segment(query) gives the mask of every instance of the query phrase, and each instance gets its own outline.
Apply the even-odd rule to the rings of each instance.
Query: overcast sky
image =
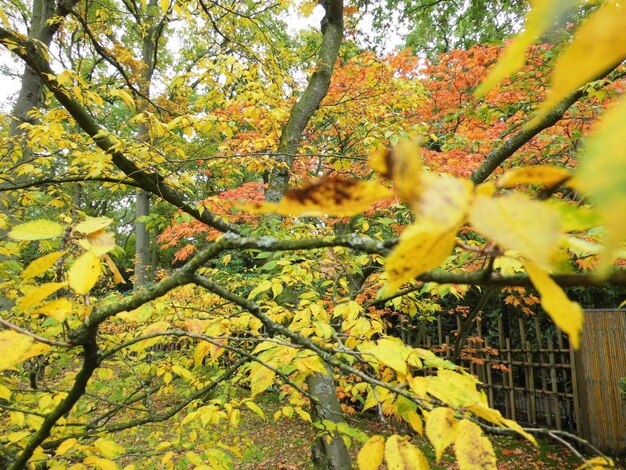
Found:
[[[20,78],[23,70],[23,64],[17,59],[4,47],[0,47],[0,112],[10,112],[17,97],[20,87],[21,82]],[[308,27],[318,28],[324,13],[323,8],[318,5],[309,17],[303,18],[296,13],[293,8],[290,11],[287,21],[290,31],[294,33]],[[387,44],[389,48],[397,47],[400,43],[400,34],[395,38],[388,38]],[[368,19],[364,18],[365,28],[367,28]]]

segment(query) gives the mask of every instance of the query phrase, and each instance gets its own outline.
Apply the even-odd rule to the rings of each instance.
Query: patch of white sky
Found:
[[[0,112],[7,113],[11,111],[17,98],[21,84],[21,78],[24,68],[23,62],[7,49],[1,46],[0,51]],[[290,7],[285,19],[289,33],[294,35],[303,30],[311,28],[318,30],[324,15],[324,9],[319,5],[314,8],[311,14],[305,17],[294,6]],[[381,53],[388,53],[402,45],[403,37],[406,33],[406,26],[397,21],[398,27],[393,31],[388,31],[383,46],[377,51]],[[368,12],[359,17],[359,29],[365,33],[365,38],[373,29],[373,18]],[[182,44],[169,42],[168,48],[174,51],[181,48]],[[56,62],[51,65],[55,71],[60,73],[63,68],[60,63]],[[368,47],[365,40],[360,40],[359,45],[364,48]],[[160,88],[156,82],[154,88]]]

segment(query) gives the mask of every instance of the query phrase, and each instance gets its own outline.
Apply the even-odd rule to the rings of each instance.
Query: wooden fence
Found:
[[[514,314],[499,317],[495,324],[487,325],[478,318],[466,343],[459,363],[480,379],[491,406],[500,410],[504,416],[526,425],[569,431],[584,437],[598,447],[614,454],[626,452],[626,403],[619,393],[618,384],[619,378],[626,377],[626,311],[609,310],[585,312],[585,327],[579,351],[572,350],[566,337],[538,315],[531,317]],[[456,329],[446,325],[438,317],[435,331],[423,341],[423,346],[432,348],[446,358],[452,358],[456,332],[461,330],[461,320],[456,318]]]
[[[626,454],[626,399],[619,393],[619,379],[626,377],[626,311],[606,310],[587,310],[585,314],[584,332],[580,350],[574,354],[580,370],[578,385],[581,407],[582,435],[593,444],[620,454]]]
[[[501,316],[497,322],[497,335],[485,335],[483,321],[478,320],[464,347],[459,363],[480,379],[491,406],[500,410],[506,417],[530,426],[545,426],[555,429],[572,431],[578,433],[581,428],[577,397],[576,362],[566,339],[559,331],[545,332],[541,325],[538,317],[530,318],[517,316],[508,320],[517,324],[506,325]],[[447,358],[453,357],[454,332],[462,328],[457,318],[457,329],[446,334],[442,321],[438,317],[436,342],[428,337],[424,346],[432,348]]]

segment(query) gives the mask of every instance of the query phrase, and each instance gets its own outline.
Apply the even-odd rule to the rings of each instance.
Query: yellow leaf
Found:
[[[565,168],[542,164],[536,165],[528,166],[507,171],[498,181],[498,187],[511,188],[520,185],[539,185],[553,187],[561,184],[572,176],[570,171]]]
[[[161,461],[161,465],[165,465],[176,455],[175,452],[171,451],[169,451],[162,457]]]
[[[507,427],[517,432],[524,437],[537,446],[537,443],[534,437],[528,433],[516,422],[503,417],[499,411],[491,408],[485,403],[470,404],[466,409],[477,416],[491,423],[493,423],[499,426]]]
[[[102,269],[100,261],[96,255],[91,251],[87,251],[76,260],[68,272],[68,280],[69,284],[78,294],[85,295],[93,288],[97,281]]]
[[[309,352],[307,350],[304,354],[300,355],[293,360],[293,364],[299,371],[303,372],[308,375],[315,372],[326,374],[327,372],[325,368],[324,364],[320,357]]]
[[[29,337],[11,330],[0,331],[0,371],[11,368],[21,363],[30,358],[44,353],[48,351],[50,347],[41,343],[34,343],[33,339]]]
[[[21,278],[26,280],[34,278],[46,272],[55,265],[56,261],[64,255],[64,252],[55,252],[43,256],[32,261],[28,266],[21,274]]]
[[[59,298],[44,304],[32,311],[32,314],[42,314],[53,318],[59,322],[63,322],[66,318],[72,311],[73,305],[69,299],[65,298]]]
[[[423,173],[422,178],[422,192],[413,206],[416,222],[420,223],[424,222],[437,224],[448,227],[457,227],[465,219],[472,196],[473,184],[470,180],[457,178],[446,174]]]
[[[272,282],[268,280],[263,280],[250,292],[248,296],[248,300],[255,298],[258,294],[264,292],[272,288]]]
[[[7,434],[6,433],[6,438],[12,443],[16,443],[31,435],[31,431],[17,431],[15,432],[11,432]]]
[[[65,283],[47,283],[34,287],[30,287],[24,290],[24,297],[20,298],[16,303],[17,311],[23,311],[36,305],[49,296],[65,286]]]
[[[311,217],[332,216],[342,217],[355,215],[369,209],[371,205],[381,199],[392,195],[391,191],[378,183],[371,181],[356,181],[343,179],[335,176],[328,176],[301,188],[288,191],[279,203],[269,203],[265,202],[249,204],[241,208],[253,213],[274,213],[286,216],[307,216]]]
[[[102,229],[88,235],[84,238],[78,240],[77,243],[87,251],[93,251],[98,256],[103,255],[116,248],[115,235]]]
[[[204,360],[207,356],[211,347],[211,343],[205,341],[201,341],[203,342],[199,342],[194,351],[194,366],[198,366],[202,364]]]
[[[607,231],[605,253],[598,267],[599,274],[605,275],[615,259],[615,253],[626,239],[626,219],[623,215],[626,211],[626,143],[623,137],[623,130],[626,125],[626,100],[622,100],[617,106],[605,113],[600,121],[593,130],[591,136],[586,143],[586,151],[576,172],[576,177],[584,188],[589,193],[589,199],[597,206]]]
[[[389,284],[386,290],[387,295],[394,292],[405,282],[414,278],[441,265],[452,252],[455,245],[457,227],[452,228],[438,224],[416,223],[407,228],[402,233],[398,244],[386,260],[385,267]]]
[[[6,28],[10,28],[10,24],[9,23],[8,18],[2,8],[0,8],[0,20]]]
[[[516,36],[508,45],[487,77],[473,93],[479,97],[483,96],[493,87],[523,66],[527,49],[546,31],[555,24],[559,16],[583,0],[535,0],[526,18],[524,31]]]
[[[107,227],[112,224],[113,220],[107,217],[99,217],[95,218],[89,217],[86,220],[80,223],[73,227],[75,231],[80,232],[84,234],[90,234],[101,230]]]
[[[133,109],[135,108],[135,103],[131,95],[126,91],[122,89],[114,89],[110,90],[110,96],[116,96],[122,99],[122,100],[128,108]]]
[[[489,198],[477,195],[470,211],[470,220],[473,226],[481,233],[494,241],[504,249],[517,251],[521,255],[535,262],[543,267],[549,268],[558,254],[557,250],[562,234],[559,214],[555,208],[541,202],[533,200],[519,192],[498,198]]]
[[[362,343],[358,348],[364,355],[373,355],[378,361],[387,366],[404,375],[408,374],[406,360],[410,353],[411,355],[412,349],[408,347],[398,338],[383,338],[376,343],[370,342]],[[366,357],[367,361],[370,359]]]
[[[597,79],[610,68],[622,62],[626,56],[626,3],[616,0],[610,0],[605,2],[586,20],[577,29],[571,43],[557,58],[552,75],[551,86],[546,99],[539,108],[536,116],[528,126],[532,125],[540,120],[543,115],[565,98],[590,81]]]
[[[160,0],[159,3],[160,6],[163,13],[167,13],[169,9],[170,5],[170,0]]]
[[[171,367],[172,372],[185,379],[189,381],[191,381],[195,380],[195,376],[187,369],[177,364],[176,364]]]
[[[487,403],[485,395],[476,388],[477,380],[468,374],[445,369],[439,371],[435,377],[428,377],[424,378],[420,385],[425,386],[427,392],[444,403],[456,408],[462,408],[477,403]],[[415,387],[412,381],[411,388]],[[418,383],[414,384],[417,388]]]
[[[67,439],[60,444],[57,449],[55,453],[55,456],[61,456],[65,454],[69,450],[78,442],[76,438],[69,438],[71,439]]]
[[[8,236],[16,240],[39,240],[55,238],[62,236],[64,234],[65,230],[63,226],[57,223],[43,219],[41,220],[33,221],[15,226],[9,233]]]
[[[7,401],[11,399],[10,398],[12,394],[11,390],[9,389],[5,386],[0,384],[0,399],[7,400]]]
[[[379,466],[383,463],[385,444],[384,436],[376,435],[370,438],[363,446],[359,452],[357,458],[357,463],[360,470],[378,470]]]
[[[541,296],[541,302],[544,309],[549,315],[557,327],[569,336],[569,339],[574,349],[578,349],[579,345],[579,339],[583,326],[583,312],[581,306],[577,303],[569,300],[561,288],[552,279],[547,272],[532,262],[526,262],[524,265],[531,281]]]
[[[408,410],[407,412],[403,414],[403,417],[415,432],[421,435],[423,434],[423,423],[421,418],[416,412],[412,410]]]
[[[262,409],[255,403],[251,401],[246,401],[245,404],[248,408],[260,417],[264,419],[265,419],[265,415]]]
[[[263,392],[273,384],[275,375],[274,371],[267,368],[260,364],[255,362],[251,365],[250,374],[251,396],[254,397],[259,394]]]
[[[300,416],[300,418],[307,422],[312,423],[312,420],[311,415],[300,407],[295,407],[294,409],[296,413]]]
[[[100,470],[117,470],[119,469],[118,465],[114,462],[110,460],[99,457],[93,455],[89,456],[83,460],[83,464],[90,466],[92,468],[96,468]]]
[[[615,464],[612,459],[603,457],[595,457],[585,460],[587,461],[575,469],[578,470],[582,470],[589,469],[589,465],[591,465],[593,470],[602,470],[606,468],[614,468]]]
[[[396,192],[399,197],[412,204],[417,200],[421,192],[421,179],[423,175],[419,140],[408,140],[400,143],[391,149],[381,149],[373,153],[370,157],[369,163],[370,167],[380,174],[380,175],[393,181]]]
[[[111,439],[99,438],[94,443],[94,445],[98,451],[103,457],[108,458],[115,458],[125,453],[125,448]]]
[[[429,469],[428,463],[422,452],[416,447],[408,441],[408,438],[396,435],[392,435],[387,441],[385,445],[385,458],[388,470],[425,470]]]
[[[594,227],[598,226],[602,223],[600,214],[595,210],[587,206],[582,206],[576,203],[570,201],[554,199],[551,199],[545,202],[557,209],[561,220],[563,231],[567,232],[584,231]]]
[[[428,413],[426,423],[426,434],[435,449],[437,462],[439,462],[446,448],[456,441],[457,433],[457,420],[454,415],[456,414],[452,409],[444,407],[438,407]]]
[[[113,275],[113,279],[115,284],[125,284],[126,282],[119,271],[116,265],[109,255],[105,254],[101,256],[102,258]]]
[[[470,421],[464,419],[457,423],[457,438],[454,444],[455,453],[460,470],[497,470],[496,457],[491,442],[483,434],[479,426]]]

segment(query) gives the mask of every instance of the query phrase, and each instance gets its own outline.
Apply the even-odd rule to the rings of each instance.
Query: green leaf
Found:
[[[8,236],[16,240],[39,240],[50,239],[60,237],[64,234],[65,228],[61,225],[55,222],[43,219],[41,220],[33,221],[15,226],[9,233]]]

